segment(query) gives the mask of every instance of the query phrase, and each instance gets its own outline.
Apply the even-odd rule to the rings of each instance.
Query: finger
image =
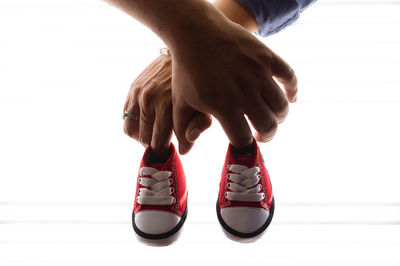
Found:
[[[139,120],[137,119],[133,119],[135,118],[139,118],[140,114],[140,109],[138,103],[134,103],[131,107],[130,104],[126,105],[127,106],[124,110],[130,113],[135,117],[133,118],[125,117],[124,120],[124,133],[136,140],[139,141]]]
[[[177,102],[173,104],[173,126],[175,134],[179,143],[179,153],[183,155],[187,153],[191,148],[194,145],[186,140],[186,127],[187,129],[189,123],[193,117],[195,113],[195,110],[184,104]]]
[[[125,102],[123,109],[123,113],[128,110],[128,107],[130,103],[129,96],[128,96]]]
[[[200,134],[210,127],[212,122],[211,116],[209,114],[205,114],[200,112],[196,112],[192,119],[190,121],[187,127],[186,132],[186,138],[189,142],[194,143],[194,141],[198,138]]]
[[[140,113],[139,128],[139,141],[140,141],[142,145],[146,146],[151,144],[151,140],[152,136],[154,122],[155,116],[154,110],[144,110],[142,109]]]
[[[234,147],[239,148],[247,146],[251,144],[253,140],[252,133],[250,128],[245,118],[243,113],[235,112],[230,112],[232,113],[218,114],[214,115],[220,123],[224,130],[231,143]]]
[[[279,123],[283,122],[287,116],[289,111],[289,104],[288,99],[284,92],[281,89],[277,83],[272,79],[268,81],[264,89],[260,90],[262,91],[262,97],[272,111],[274,112]]]
[[[290,102],[296,102],[297,98],[298,87],[298,83],[296,75],[292,68],[290,67],[288,63],[283,60],[282,58],[275,54],[272,60],[271,67],[272,73],[275,78],[284,86],[284,89],[288,98]]]
[[[266,103],[260,99],[259,101],[256,101],[246,113],[256,132],[255,137],[257,141],[262,142],[266,142],[271,140],[276,133],[278,126],[278,122],[276,116]]]
[[[156,111],[151,142],[151,146],[153,150],[157,153],[157,152],[161,152],[166,150],[169,148],[172,136],[172,131],[173,127],[172,120],[172,105],[169,105]]]

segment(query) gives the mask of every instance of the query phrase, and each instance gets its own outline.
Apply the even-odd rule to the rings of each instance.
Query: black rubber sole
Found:
[[[271,207],[269,211],[269,216],[266,222],[260,228],[253,232],[249,233],[245,233],[239,232],[233,229],[226,224],[222,217],[220,213],[220,208],[217,201],[216,207],[218,220],[223,228],[229,233],[235,236],[242,238],[250,238],[255,237],[262,233],[267,229],[271,222],[273,217],[274,211],[274,200],[273,198]]]
[[[133,211],[132,213],[132,225],[135,232],[139,236],[147,239],[156,240],[168,238],[172,236],[178,232],[180,230],[184,223],[186,219],[187,215],[187,204],[185,210],[185,211],[181,219],[177,225],[172,229],[169,231],[165,233],[159,234],[151,234],[145,233],[138,228],[135,223],[135,216]]]

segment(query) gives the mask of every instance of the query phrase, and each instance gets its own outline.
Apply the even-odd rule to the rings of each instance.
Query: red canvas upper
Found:
[[[171,177],[173,180],[171,187],[174,187],[174,192],[170,195],[176,198],[176,202],[171,205],[160,206],[162,205],[141,205],[135,201],[134,206],[134,211],[135,215],[138,211],[145,210],[159,210],[170,211],[175,213],[180,216],[182,216],[186,209],[187,195],[186,181],[185,176],[181,162],[173,144],[171,142],[171,154],[168,160],[164,163],[158,163],[146,164],[146,159],[149,154],[151,147],[150,149],[150,145],[146,150],[141,161],[140,168],[145,167],[152,167],[158,170],[163,171],[171,171],[172,173]],[[138,196],[138,190],[144,186],[140,185],[137,180],[135,198],[135,200]],[[138,178],[139,180],[139,173]]]
[[[272,189],[268,173],[264,165],[262,157],[258,146],[255,140],[253,142],[253,150],[252,155],[248,154],[235,155],[232,150],[232,146],[229,145],[221,178],[220,185],[219,193],[218,202],[220,208],[231,207],[255,207],[267,209],[269,210],[272,204],[273,198]],[[228,167],[231,164],[240,164],[246,166],[250,168],[256,166],[260,167],[260,175],[261,177],[257,185],[260,184],[262,185],[262,190],[260,191],[266,195],[264,199],[258,202],[251,202],[231,201],[226,198],[225,195],[226,192],[230,191],[227,185],[228,181],[227,176],[228,172],[229,174]]]

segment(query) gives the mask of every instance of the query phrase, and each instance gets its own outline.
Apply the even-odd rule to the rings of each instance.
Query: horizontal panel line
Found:
[[[31,225],[36,224],[52,224],[57,225],[72,224],[77,225],[82,224],[104,225],[131,224],[131,222],[120,220],[111,221],[79,220],[62,221],[62,220],[57,221],[55,220],[24,220],[26,221],[18,220],[0,220],[0,225],[6,225],[10,224],[15,225],[23,225],[27,224]],[[284,225],[377,225],[396,226],[400,226],[400,220],[386,221],[368,221],[361,220],[357,221],[277,221],[273,224]],[[216,224],[216,222],[212,221],[191,221],[191,224]]]
[[[234,263],[225,259],[225,262],[218,262],[218,265],[263,265],[261,266],[270,265],[294,265],[298,266],[303,265],[395,265],[399,266],[400,262],[394,262],[380,261],[376,262],[366,261],[353,261],[331,262],[327,259],[326,261],[318,261],[310,257],[312,260],[304,262],[302,261],[291,262],[268,260],[268,264],[266,261],[254,262],[248,260],[244,263],[245,262],[238,262]],[[85,264],[102,264],[121,265],[125,264],[130,265],[136,265],[140,262],[137,260],[128,261],[114,260],[84,260],[86,259],[78,260],[11,260],[1,260],[0,258],[0,263],[19,263],[52,264],[61,264],[65,265],[67,263],[78,264],[76,263]],[[144,265],[160,265],[161,261],[163,265],[200,265],[205,261],[201,260],[199,264],[199,262],[193,260],[185,261],[181,259],[177,261],[162,259],[159,263],[157,260],[149,261],[148,259]],[[215,259],[210,259],[213,266],[216,263]]]
[[[336,65],[341,66],[345,65],[346,67],[353,66],[366,66],[374,65],[375,69],[377,64],[382,68],[386,65],[392,67],[398,65],[400,65],[400,61],[364,61],[366,62],[360,61],[331,61],[327,60],[321,61],[298,61],[292,60],[291,63],[293,65]],[[114,64],[118,65],[119,64],[128,64],[132,65],[135,63],[130,60],[92,60],[91,62],[94,64],[108,64],[106,65]],[[0,62],[0,67],[7,67],[17,65],[19,61],[15,61],[11,63]]]
[[[293,41],[282,42],[274,41],[274,44],[277,44],[281,46],[314,46],[312,47],[319,46],[325,49],[327,47],[336,46],[367,46],[371,45],[376,46],[386,46],[384,45],[396,46],[400,44],[400,41],[386,41],[382,42],[376,41],[352,41],[347,39],[343,41],[331,41],[325,42],[315,41],[311,41],[304,39],[306,41],[300,42],[291,42]],[[80,46],[101,47],[113,47],[117,46],[140,47],[146,47],[153,46],[157,47],[157,49],[163,46],[162,43],[156,42],[145,43],[139,42],[127,42],[123,43],[115,42],[104,42],[92,41],[94,42],[77,43],[77,42],[69,44],[68,47]],[[12,42],[3,43],[0,43],[0,47],[6,47],[15,48],[20,47],[24,48],[28,47],[24,44]],[[38,46],[38,44],[43,45],[43,44],[39,42],[35,44],[29,44],[32,46]],[[265,41],[266,44],[268,39],[263,40],[262,38],[261,41]],[[157,51],[153,54],[157,55]],[[53,43],[57,43],[56,41]]]
[[[309,25],[314,25],[318,26],[323,25],[378,25],[396,25],[400,24],[400,21],[373,21],[369,20],[361,21],[360,20],[356,21],[348,21],[344,20],[332,21],[325,21],[322,19],[320,20],[306,21],[296,24],[296,27],[302,27],[304,26],[309,27]],[[88,29],[94,28],[92,29],[105,28],[116,28],[121,29],[122,27],[129,28],[137,27],[137,25],[130,23],[101,24],[98,23],[94,24],[87,24],[79,25],[83,28]],[[64,23],[60,22],[56,23],[44,23],[36,24],[42,28],[58,28],[65,25]],[[69,27],[74,27],[74,24]],[[398,17],[392,17],[397,18]]]
[[[128,241],[130,240],[123,241],[125,240],[101,240],[97,241],[93,240],[0,240],[0,244],[129,244],[137,241],[136,240]],[[337,242],[333,241],[272,241],[268,241],[268,245],[277,245],[300,244],[311,245],[322,244],[326,244],[330,245],[334,244],[341,245],[376,245],[377,242],[370,241],[372,242],[360,241],[341,241]],[[400,242],[391,242],[379,241],[378,244],[381,245],[393,245],[395,246],[400,245]],[[221,241],[212,241],[212,243],[220,243],[224,243]]]
[[[317,2],[320,6],[329,5],[334,5],[339,6],[341,5],[346,6],[355,5],[359,6],[364,5],[364,6],[377,5],[387,6],[394,5],[400,5],[400,2],[395,0],[389,1],[381,0],[383,1],[335,1],[329,2],[331,1],[325,1]]]
[[[61,205],[63,206],[67,205],[78,206],[131,206],[134,202],[114,201],[78,201],[74,202],[64,201],[56,202],[34,201],[0,201],[0,206],[30,206],[34,205],[49,206]],[[282,206],[393,206],[400,207],[400,202],[353,202],[347,201],[349,202],[282,202],[276,203]],[[211,204],[214,206],[215,202],[191,202],[191,205],[196,206],[207,206]]]
[[[345,66],[354,65],[364,65],[362,66],[369,65],[377,65],[375,64],[384,65],[396,65],[400,64],[400,61],[358,61],[360,60],[354,61],[344,61],[346,60],[340,61],[331,61],[327,60],[323,61],[294,61],[293,59],[292,64],[307,65],[334,65],[347,65]],[[127,61],[121,61],[124,62],[129,62]]]
[[[65,201],[55,202],[35,201],[37,202],[31,201],[0,201],[0,206],[21,206],[28,205],[26,206],[39,205],[51,206],[58,205],[70,205],[74,206],[78,205],[87,206],[123,206],[132,205],[133,203],[119,201],[111,202],[113,201],[107,202],[106,201],[100,202],[102,201],[96,202],[85,201],[75,202],[71,202]]]
[[[14,4],[8,5],[4,3],[2,4],[1,8],[19,8],[23,5],[24,9],[33,8],[39,8],[41,9],[46,8],[50,9],[57,8],[73,8],[71,9],[78,8],[101,8],[103,9],[112,7],[106,5],[99,1],[99,3],[87,4],[89,3],[83,3],[79,4],[71,3],[66,4],[66,3],[55,5],[49,3],[41,4],[34,4],[28,5]],[[349,6],[353,5],[362,6],[379,5],[383,6],[400,5],[400,1],[392,0],[370,1],[365,0],[363,1],[323,1],[317,2],[317,6],[329,6],[333,5],[338,6]]]
[[[375,84],[379,85],[384,84],[396,84],[400,85],[400,80],[398,81],[368,81],[362,80],[364,81],[357,81],[351,80],[347,81],[339,80],[332,81],[334,80],[319,81],[303,80],[305,81],[301,81],[300,84]]]
[[[283,206],[367,206],[365,207],[372,206],[393,206],[400,207],[400,202],[284,202],[280,203],[276,203]]]
[[[342,20],[340,21],[327,21],[319,20],[317,21],[313,21],[301,22],[301,24],[296,24],[296,26],[309,25],[396,25],[400,24],[400,21],[391,22],[383,21],[364,21],[366,22],[360,21],[356,22],[350,21],[347,22]]]

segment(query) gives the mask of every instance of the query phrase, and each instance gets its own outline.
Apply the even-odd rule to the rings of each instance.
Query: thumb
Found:
[[[212,123],[212,120],[210,115],[199,112],[196,111],[194,115],[190,121],[186,129],[186,138],[188,142],[193,143],[194,143],[197,138],[198,138],[200,134],[210,127]]]
[[[188,141],[186,137],[186,130],[190,121],[191,121],[194,116],[196,111],[188,106],[184,104],[180,103],[177,103],[173,104],[173,125],[175,134],[179,143],[179,153],[183,155],[187,153],[191,148],[194,145]]]

